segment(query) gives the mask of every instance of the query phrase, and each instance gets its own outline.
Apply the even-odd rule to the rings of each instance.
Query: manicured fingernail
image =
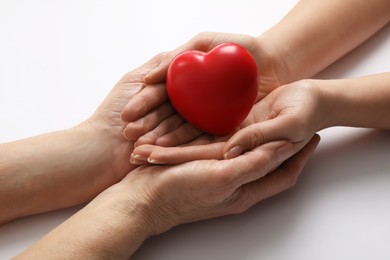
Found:
[[[224,158],[227,159],[229,159],[234,158],[238,156],[242,153],[243,149],[241,145],[238,145],[232,148],[227,152],[224,154]]]
[[[165,164],[167,163],[157,160],[153,159],[149,157],[148,159],[147,157],[147,161],[152,164]]]

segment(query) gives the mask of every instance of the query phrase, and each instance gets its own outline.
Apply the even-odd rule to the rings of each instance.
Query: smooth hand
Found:
[[[272,92],[254,106],[252,118],[248,118],[244,124],[242,129],[237,132],[228,140],[223,152],[225,158],[232,158],[244,152],[271,141],[278,140],[287,140],[294,143],[299,143],[311,138],[316,132],[322,129],[327,114],[322,103],[321,94],[314,81],[307,80],[303,80],[280,87]]]

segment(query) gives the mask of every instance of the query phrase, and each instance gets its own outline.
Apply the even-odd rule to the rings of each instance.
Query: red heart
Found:
[[[184,52],[175,57],[168,68],[166,86],[169,97],[173,105],[179,114],[194,126],[206,132],[217,135],[225,135],[231,133],[246,117],[254,104],[258,90],[258,75],[256,63],[251,54],[243,47],[237,44],[231,43],[225,43],[216,47],[207,53],[192,50]]]

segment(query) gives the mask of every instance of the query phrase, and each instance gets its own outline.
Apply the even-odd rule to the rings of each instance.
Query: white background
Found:
[[[46,0],[26,1],[16,0],[10,1],[0,0],[0,143],[38,134],[70,127],[82,121],[91,114],[122,75],[142,64],[159,52],[172,49],[182,44],[201,31],[214,31],[258,35],[281,19],[297,1],[292,0],[276,1],[203,1],[80,1],[74,0],[60,1]],[[388,131],[343,128],[339,127],[321,131],[322,141],[312,160],[306,168],[296,187],[286,192],[257,205],[242,215],[225,217],[181,226],[157,237],[149,239],[137,252],[133,259],[346,259],[390,259],[390,135]],[[387,26],[370,40],[317,76],[323,78],[341,78],[390,71],[390,27]],[[0,259],[8,259],[30,245],[44,234],[77,211],[80,207],[67,209],[22,219],[0,226]]]

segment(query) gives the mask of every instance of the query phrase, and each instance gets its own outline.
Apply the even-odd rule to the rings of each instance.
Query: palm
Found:
[[[141,67],[125,75],[114,87],[109,94],[91,117],[83,123],[88,127],[92,127],[94,133],[103,133],[101,134],[97,134],[97,141],[100,142],[102,149],[105,149],[104,153],[107,153],[107,157],[109,176],[113,176],[111,181],[115,182],[121,179],[134,167],[129,162],[129,157],[133,149],[133,145],[126,140],[123,136],[123,131],[127,124],[121,120],[120,115],[127,101],[136,94],[135,91],[138,87],[144,87],[142,80],[145,74],[155,67],[156,63],[155,58]]]

